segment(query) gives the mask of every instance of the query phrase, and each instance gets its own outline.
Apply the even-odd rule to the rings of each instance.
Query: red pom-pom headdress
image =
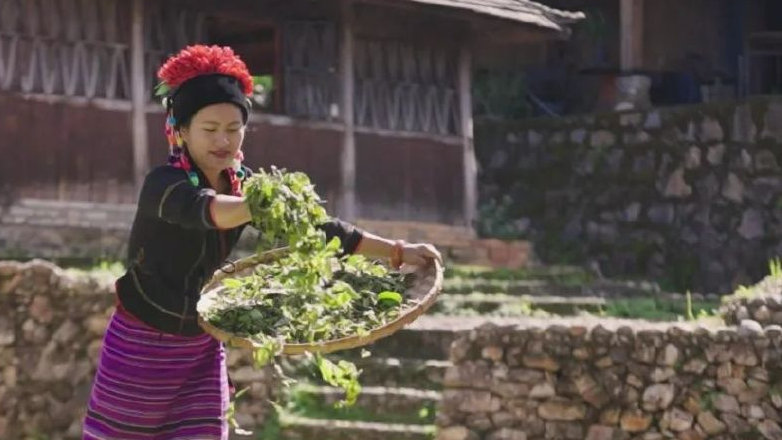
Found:
[[[169,58],[158,71],[158,77],[171,89],[175,89],[187,81],[200,75],[213,74],[220,74],[235,77],[240,83],[242,92],[246,95],[251,95],[253,90],[253,80],[244,62],[228,47],[197,45],[187,47],[176,55]]]
[[[198,110],[209,105],[219,103],[233,103],[241,109],[244,121],[247,121],[250,103],[248,97],[253,93],[253,80],[245,64],[229,47],[195,45],[187,47],[177,54],[168,59],[158,71],[158,76],[162,81],[158,87],[158,95],[165,95],[164,102],[167,109],[166,132],[170,147],[169,164],[186,171],[190,180],[196,187],[199,183],[198,175],[193,171],[185,150],[178,128],[187,123]],[[232,192],[236,195],[241,195],[241,181],[244,177],[241,165],[243,158],[240,150],[234,160],[234,166],[226,170],[231,182]]]

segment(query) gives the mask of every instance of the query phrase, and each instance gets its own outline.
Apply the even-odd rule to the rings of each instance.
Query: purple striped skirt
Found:
[[[83,426],[83,439],[128,440],[169,440],[180,439],[227,440],[228,428],[225,415],[228,407],[229,395],[224,349],[221,343],[206,334],[194,337],[185,337],[162,333],[138,320],[118,306],[107,328]]]

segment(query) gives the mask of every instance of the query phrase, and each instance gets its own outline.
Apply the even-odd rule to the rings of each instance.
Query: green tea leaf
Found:
[[[378,301],[387,301],[391,302],[395,304],[401,304],[403,298],[401,294],[397,292],[385,291],[378,294]]]
[[[224,286],[234,289],[240,288],[242,287],[244,283],[240,280],[231,278],[227,278],[222,281]]]

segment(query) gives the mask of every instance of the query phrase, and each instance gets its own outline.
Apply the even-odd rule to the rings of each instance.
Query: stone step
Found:
[[[368,386],[403,387],[422,389],[438,390],[442,388],[442,384],[446,369],[451,365],[450,361],[426,359],[413,359],[378,357],[373,354],[369,356],[349,359],[362,371],[360,380],[363,385]],[[298,378],[305,378],[311,382],[324,385],[320,376],[311,363],[303,357],[285,357],[283,361],[283,368],[287,375]],[[347,357],[340,355],[333,355],[328,357],[336,359]],[[368,347],[371,353],[374,347]]]
[[[582,312],[597,312],[608,303],[605,298],[593,296],[563,296],[543,295],[539,296],[498,294],[442,294],[431,308],[429,313],[447,315],[468,315],[481,314],[501,316],[527,316],[536,311],[541,311],[561,315],[572,315]]]
[[[610,298],[621,297],[648,297],[652,295],[658,295],[662,293],[659,287],[655,283],[640,281],[626,281],[604,280],[585,283],[563,283],[537,279],[529,280],[497,280],[450,278],[443,281],[443,293],[452,294],[464,294],[477,293],[492,294],[499,293],[511,295],[550,296],[597,296]]]
[[[472,316],[468,317],[454,316],[441,316],[429,314],[425,314],[407,327],[366,347],[375,357],[439,360],[446,361],[449,357],[451,343],[464,332],[471,330],[485,324],[504,325],[518,325],[530,322],[538,324],[551,322],[551,317],[540,320],[523,316],[506,317],[486,316]],[[341,355],[351,359],[357,359],[361,357],[361,348],[340,352]]]
[[[425,314],[408,326],[387,337],[383,338],[368,346],[339,352],[340,356],[353,360],[361,358],[361,351],[365,349],[371,351],[372,357],[445,361],[449,360],[450,344],[463,332],[468,331],[488,323],[496,325],[518,325],[527,322],[536,322],[535,319],[521,316],[507,317],[474,316],[468,317],[442,316]],[[552,318],[545,318],[543,322],[549,322]]]
[[[451,328],[432,328],[422,329],[412,326],[402,329],[387,337],[383,338],[364,348],[370,351],[373,356],[389,358],[424,359],[446,361],[449,357],[450,344],[457,338],[459,331]],[[354,349],[340,353],[347,358],[358,360],[361,356],[361,349]]]
[[[365,359],[366,362],[360,363],[363,372],[361,378],[362,382],[371,385],[391,387],[398,387],[402,386],[422,389],[441,390],[446,370],[453,364],[446,360],[425,359],[421,360],[417,359],[381,358],[372,356]]]
[[[572,280],[587,281],[595,278],[587,270],[579,266],[557,265],[550,265],[533,267],[529,267],[518,269],[501,269],[485,266],[472,266],[456,264],[446,265],[445,274],[446,279],[453,278],[494,280],[532,280],[551,281]]]
[[[534,305],[559,304],[574,304],[597,305],[605,305],[609,300],[608,298],[596,296],[580,296],[576,297],[547,295],[536,296],[522,295],[510,295],[498,293],[499,294],[467,294],[463,295],[449,294],[443,294],[439,296],[437,302],[454,302],[467,304],[474,303],[481,303],[504,304],[511,303],[528,302]]]
[[[418,425],[396,424],[360,421],[332,420],[313,419],[294,416],[285,416],[280,419],[281,425],[280,440],[287,440],[422,440],[429,440],[434,438],[435,429],[434,425]]]
[[[363,386],[355,405],[345,408],[338,408],[334,406],[344,398],[344,393],[341,389],[329,386],[320,386],[308,384],[298,384],[289,395],[289,403],[291,412],[298,415],[325,419],[358,419],[370,421],[415,424],[433,424],[435,407],[442,397],[440,392],[431,390],[422,390],[411,388],[403,388],[368,386]]]

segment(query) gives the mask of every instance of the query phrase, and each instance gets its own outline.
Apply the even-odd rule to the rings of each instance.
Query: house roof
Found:
[[[559,31],[565,31],[565,25],[584,19],[585,15],[581,12],[572,12],[555,9],[530,0],[406,0],[410,2],[467,10],[478,14],[515,21]]]

